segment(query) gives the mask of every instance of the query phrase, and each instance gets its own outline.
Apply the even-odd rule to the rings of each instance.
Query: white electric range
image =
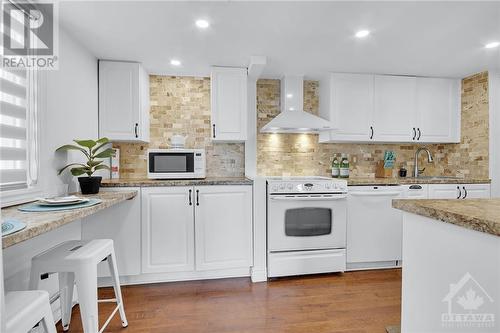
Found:
[[[272,177],[267,179],[267,217],[268,277],[273,277],[345,271],[346,263],[346,257],[347,185],[346,180],[323,177]]]

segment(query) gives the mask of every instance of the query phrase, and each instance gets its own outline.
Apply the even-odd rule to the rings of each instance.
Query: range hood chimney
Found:
[[[303,111],[303,76],[289,76],[282,77],[281,84],[281,113],[260,129],[260,132],[265,133],[311,133],[316,134],[321,131],[333,129],[331,123],[323,118],[316,116],[308,112]]]

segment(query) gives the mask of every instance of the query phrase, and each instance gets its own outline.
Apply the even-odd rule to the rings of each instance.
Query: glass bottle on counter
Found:
[[[332,163],[332,168],[331,173],[333,178],[338,178],[340,174],[340,162],[338,158],[337,159],[337,154],[334,154],[334,157]]]
[[[347,154],[343,154],[341,155],[342,159],[340,163],[340,178],[349,178],[349,162]]]

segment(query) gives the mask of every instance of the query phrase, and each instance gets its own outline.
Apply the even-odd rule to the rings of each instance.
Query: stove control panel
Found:
[[[268,188],[271,193],[347,193],[347,182],[343,180],[329,180],[313,181],[303,180],[285,181],[268,180]]]

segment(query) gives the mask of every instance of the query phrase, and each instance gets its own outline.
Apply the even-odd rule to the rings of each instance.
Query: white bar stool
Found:
[[[128,326],[124,309],[114,250],[113,241],[109,239],[96,239],[98,240],[83,241],[75,240],[62,243],[32,258],[30,282],[30,289],[36,289],[41,278],[49,277],[47,274],[58,273],[63,330],[68,331],[70,323],[74,282],[76,281],[83,329],[85,333],[102,333],[114,315],[119,311],[123,328]],[[97,291],[97,266],[102,260],[107,260],[111,274],[115,295],[115,299],[98,300]],[[117,305],[99,331],[98,325],[98,302],[116,302]]]
[[[11,333],[25,333],[30,332],[39,322],[44,329],[44,332],[51,333],[56,333],[56,330],[53,316],[49,301],[49,294],[45,291],[37,290],[35,291],[23,291],[7,292],[5,295],[6,332]]]

